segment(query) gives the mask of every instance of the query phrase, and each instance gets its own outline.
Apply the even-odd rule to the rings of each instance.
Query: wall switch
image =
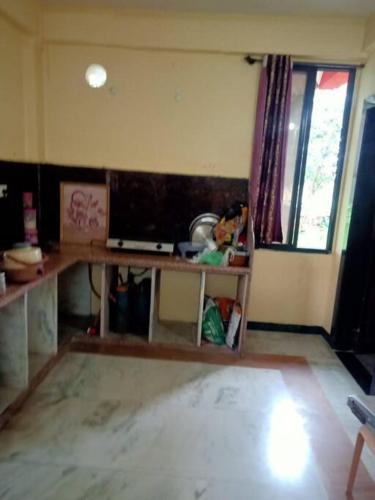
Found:
[[[0,199],[5,198],[7,198],[8,192],[8,186],[4,184],[0,184]]]

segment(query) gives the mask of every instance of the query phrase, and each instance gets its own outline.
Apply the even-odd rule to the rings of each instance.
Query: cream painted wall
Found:
[[[357,19],[283,17],[138,14],[108,10],[46,9],[43,14],[42,42],[43,60],[38,36],[30,37],[36,19],[30,21],[27,13],[31,3],[26,0],[18,3],[0,0],[0,35],[0,46],[9,48],[0,60],[0,96],[9,122],[0,135],[0,158],[5,159],[33,160],[75,165],[105,166],[124,169],[243,177],[248,175],[257,90],[259,66],[248,67],[242,60],[244,53],[284,52],[305,60],[344,62],[360,62],[366,59],[364,40],[365,21]],[[254,272],[248,318],[255,321],[321,325],[330,328],[339,259],[339,244],[332,255],[297,254],[262,250],[255,253]],[[196,274],[181,281],[173,272],[163,275],[162,316],[169,319],[192,319],[196,313],[195,291],[198,285]],[[340,229],[351,180],[357,144],[361,97],[372,88],[375,61],[371,59],[362,76],[341,207]],[[108,85],[100,90],[92,90],[83,82],[85,67],[91,62],[101,62],[108,68]],[[217,277],[208,279],[207,292],[216,295],[234,295],[235,281]],[[367,41],[372,40],[372,22],[368,24]]]
[[[44,149],[46,161],[74,165],[104,166],[137,170],[248,177],[258,81],[259,64],[251,67],[242,61],[245,52],[286,52],[300,57],[340,61],[362,61],[364,20],[307,17],[217,16],[182,14],[134,13],[122,10],[54,8],[45,9],[43,14],[44,66],[44,104],[45,136]],[[102,90],[91,90],[84,82],[83,73],[91,62],[100,62],[108,68],[109,82]]]
[[[198,304],[200,285],[200,275],[196,273],[177,273],[168,271],[162,273],[161,284],[160,304],[159,313],[161,318],[167,320],[178,320],[187,322],[196,321],[198,314]],[[205,293],[214,297],[228,297],[236,299],[237,278],[233,277],[229,277],[214,275],[206,275],[206,284]]]
[[[36,64],[38,51],[36,35],[32,34],[32,30],[36,28],[35,21],[38,11],[35,7],[35,2],[31,1],[14,2],[0,1],[0,106],[2,119],[0,126],[0,158],[4,160],[35,161],[39,160],[40,147],[38,147],[38,140],[39,122],[37,112],[37,89],[38,73]]]
[[[40,8],[38,0],[0,0],[0,13],[11,23],[16,26],[18,30],[24,31],[30,33],[34,33],[38,27],[38,19],[40,11],[39,10]]]
[[[325,255],[320,255],[259,250],[255,254],[250,301],[248,309],[248,318],[253,321],[278,323],[327,326],[324,321],[330,288],[329,278],[332,272],[333,257]],[[198,306],[199,276],[193,273],[188,275],[182,281],[179,273],[163,273],[160,314],[163,319],[190,321],[197,316]],[[209,276],[206,285],[206,293],[213,296],[225,296],[236,298],[236,278],[229,279],[225,277]]]
[[[299,253],[289,253],[266,250],[255,251],[255,257],[253,271],[253,276],[248,317],[254,321],[324,326],[329,287],[332,262],[332,256],[326,255]]]
[[[366,24],[365,33],[364,46],[365,50],[369,51],[370,52],[375,50],[375,14],[371,16],[367,20]]]
[[[135,51],[119,48],[60,45],[48,45],[45,52],[45,161],[73,165],[101,166],[134,170],[242,177],[248,177],[254,109],[256,104],[256,84],[259,68],[246,65],[239,56],[169,51]],[[92,89],[85,83],[84,74],[88,65],[97,62],[103,64],[108,72],[108,83],[101,89]]]
[[[22,39],[20,34],[4,18],[0,17],[0,106],[2,119],[0,123],[0,153],[2,159],[20,159],[24,157],[25,151],[25,139],[23,89],[22,63]]]
[[[365,60],[363,42],[365,22],[358,19],[243,17],[161,14],[136,14],[122,11],[94,10],[53,9],[44,11],[43,32],[45,50],[44,61],[45,156],[47,161],[66,164],[166,172],[243,177],[248,175],[257,91],[259,64],[251,67],[242,62],[244,53],[284,52],[306,60],[344,62],[359,62]],[[257,251],[255,255],[254,272],[248,316],[252,321],[320,325],[330,329],[339,258],[338,252],[328,255]],[[164,273],[160,315],[167,319],[191,320],[197,313],[196,292],[199,285],[197,275],[189,275],[182,281],[175,273]],[[92,62],[103,63],[108,70],[109,84],[99,91],[87,87],[83,79],[85,68]],[[206,291],[215,295],[234,295],[235,281],[211,279]]]
[[[363,48],[363,33],[365,21],[359,18],[345,18],[301,16],[224,16],[220,15],[143,12],[139,13],[124,10],[68,8],[52,7],[44,11],[44,37],[47,42],[59,42],[79,45],[83,43],[104,46],[116,46],[165,50],[169,49],[199,52],[203,51],[242,54],[247,52],[258,53],[287,53],[315,59],[358,60],[366,57]]]

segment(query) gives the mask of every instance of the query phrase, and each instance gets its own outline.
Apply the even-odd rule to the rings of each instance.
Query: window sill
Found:
[[[320,254],[327,255],[332,254],[332,249],[318,249],[298,248],[287,245],[269,244],[263,244],[255,248],[255,250],[272,250],[280,252],[302,253],[315,254]]]

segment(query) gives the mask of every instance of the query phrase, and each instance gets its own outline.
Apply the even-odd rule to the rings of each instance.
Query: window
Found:
[[[295,65],[293,70],[291,110],[289,128],[282,209],[283,243],[263,246],[279,249],[324,252],[331,251],[345,148],[355,73],[354,68],[300,65]]]

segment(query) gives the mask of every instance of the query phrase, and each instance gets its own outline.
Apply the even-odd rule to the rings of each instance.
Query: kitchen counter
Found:
[[[66,307],[66,314],[91,314],[91,295],[86,264],[96,264],[100,266],[100,329],[98,337],[94,339],[80,337],[81,342],[94,340],[104,346],[115,342],[122,344],[133,340],[150,346],[151,350],[154,346],[180,345],[182,349],[190,349],[204,350],[213,348],[229,355],[241,354],[247,322],[246,314],[251,273],[251,261],[249,267],[218,267],[191,263],[178,256],[156,255],[111,251],[104,247],[61,244],[49,257],[44,266],[44,275],[30,282],[23,284],[7,284],[6,293],[0,297],[0,370],[1,392],[21,399],[32,390],[34,382],[54,361],[59,352],[58,336],[59,334],[58,311]],[[151,282],[148,330],[139,335],[132,335],[131,331],[122,336],[111,331],[109,320],[109,295],[113,266],[149,268]],[[236,277],[237,287],[233,299],[240,303],[243,312],[239,327],[238,345],[234,353],[226,346],[210,346],[201,341],[204,301],[206,290],[206,278],[208,274],[226,275]],[[176,322],[168,323],[159,318],[161,275],[164,270],[169,271],[196,273],[200,275],[200,285],[197,291],[198,307],[197,315],[193,323]],[[10,408],[8,399],[0,402],[0,428],[1,426],[1,410]],[[85,312],[76,312],[81,307]]]
[[[188,272],[205,272],[217,274],[241,276],[239,275],[246,275],[250,273],[250,267],[218,266],[214,266],[192,263],[178,256],[160,255],[141,253],[132,253],[117,251],[112,251],[104,247],[96,246],[91,246],[60,244],[59,255],[74,258],[78,261],[86,263],[131,266],[143,268],[157,268],[162,270],[166,270]]]
[[[226,275],[236,278],[237,284],[235,295],[231,297],[240,304],[243,313],[240,320],[238,354],[241,350],[247,324],[246,314],[248,301],[251,267],[213,266],[192,263],[178,256],[160,255],[137,253],[126,253],[119,251],[112,251],[100,246],[83,246],[62,244],[59,249],[60,255],[74,258],[76,262],[84,265],[88,263],[101,265],[101,278],[100,293],[101,297],[100,314],[100,339],[104,341],[113,338],[109,323],[109,308],[108,301],[112,272],[112,266],[116,266],[146,268],[150,270],[151,285],[149,323],[149,329],[143,340],[149,343],[163,343],[166,338],[173,338],[172,342],[177,342],[183,337],[185,342],[188,336],[189,342],[200,348],[202,344],[201,338],[204,304],[204,299],[207,293],[206,288],[206,276],[211,275]],[[171,334],[168,329],[168,325],[160,319],[158,310],[160,298],[161,275],[162,271],[174,271],[180,273],[196,273],[200,275],[200,285],[197,291],[198,299],[198,310],[196,319],[192,322],[190,330],[186,333],[186,325],[176,321]],[[75,292],[76,297],[82,296],[81,292]],[[71,278],[69,282],[78,281]]]
[[[130,266],[144,268],[157,268],[161,270],[179,271],[186,272],[207,272],[216,274],[240,276],[250,274],[250,267],[220,266],[212,266],[192,263],[178,256],[158,255],[112,251],[104,247],[80,245],[61,244],[58,251],[49,254],[49,258],[45,265],[45,271],[44,275],[37,279],[27,283],[21,284],[17,284],[7,283],[7,289],[5,294],[0,296],[0,308],[4,307],[14,300],[41,284],[45,280],[60,273],[68,268],[78,262],[84,263],[101,264]]]
[[[44,265],[45,272],[42,276],[28,283],[19,284],[7,283],[6,293],[4,295],[0,295],[0,309],[31,290],[37,287],[46,280],[58,274],[77,262],[77,258],[72,255],[67,255],[59,253],[49,255],[49,259]]]

